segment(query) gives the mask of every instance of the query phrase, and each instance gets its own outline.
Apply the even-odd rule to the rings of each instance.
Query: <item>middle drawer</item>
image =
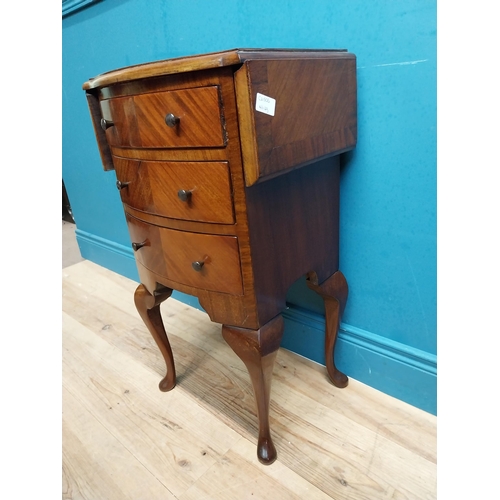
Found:
[[[144,161],[132,160],[114,157],[114,161],[117,178],[117,183],[123,203],[135,209],[148,213],[176,219],[227,224],[235,223],[233,207],[231,183],[228,162],[190,162]]]

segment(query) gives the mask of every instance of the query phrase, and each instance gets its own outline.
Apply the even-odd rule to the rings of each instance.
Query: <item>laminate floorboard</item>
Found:
[[[137,283],[88,261],[83,261],[63,268],[63,401],[62,498],[96,500],[215,499],[328,499],[349,500],[408,499],[430,500],[436,498],[436,417],[351,379],[347,389],[337,389],[328,381],[324,367],[283,349],[279,351],[274,370],[270,415],[271,429],[279,459],[271,466],[261,466],[256,457],[257,421],[251,384],[245,367],[221,337],[220,326],[211,322],[205,313],[171,298],[160,306],[176,362],[177,386],[168,393],[159,392],[158,384],[166,369],[161,354],[135,309],[133,296]]]

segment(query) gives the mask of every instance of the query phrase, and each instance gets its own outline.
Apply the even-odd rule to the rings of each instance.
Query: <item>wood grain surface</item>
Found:
[[[357,140],[357,104],[356,59],[353,54],[345,54],[343,58],[335,59],[250,60],[235,72],[235,81],[243,158],[245,167],[245,179],[247,187],[312,161],[353,149]],[[275,111],[271,114],[256,110],[256,98],[258,94],[275,100]]]
[[[306,499],[436,499],[436,418],[351,379],[348,387],[341,390],[329,384],[323,367],[285,350],[279,349],[274,368],[270,420],[278,458],[272,466],[262,466],[254,453],[258,432],[254,397],[246,368],[222,338],[220,325],[211,323],[206,314],[170,298],[160,305],[176,363],[178,385],[168,393],[158,392],[158,382],[165,374],[165,361],[134,306],[133,297],[137,283],[87,261],[63,269],[63,402],[62,499],[138,499]]]
[[[150,214],[184,220],[229,224],[234,223],[230,175],[227,162],[195,162],[181,161],[175,162],[130,160],[114,157],[117,180],[124,185],[120,192],[123,203],[133,208]],[[189,198],[185,200],[181,199],[178,194],[181,190],[189,192]]]
[[[122,97],[101,101],[102,117],[114,123],[106,132],[108,143],[112,146],[147,148],[211,147],[224,147],[226,140],[221,117],[219,92],[217,86],[142,94],[138,96]],[[165,121],[166,116],[171,113],[179,119],[178,125],[170,128]]]
[[[233,49],[231,50],[158,61],[126,67],[107,72],[92,78],[83,84],[83,90],[89,90],[113,84],[132,81],[138,79],[151,78],[193,71],[202,71],[227,66],[238,65],[249,59],[268,59],[277,57],[281,59],[314,58],[348,58],[352,56],[344,49]]]
[[[135,252],[136,260],[152,272],[175,282],[209,291],[213,291],[241,295],[243,291],[237,238],[233,236],[226,236],[196,233],[174,230],[155,226],[134,218],[127,214],[126,218],[132,242],[144,245]],[[197,271],[192,267],[195,262],[201,262],[202,268]]]

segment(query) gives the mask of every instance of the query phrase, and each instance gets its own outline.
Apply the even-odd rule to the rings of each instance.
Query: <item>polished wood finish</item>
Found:
[[[102,108],[103,118],[113,122],[113,126],[106,129],[107,142],[113,146],[144,148],[214,147],[221,147],[225,145],[226,140],[221,119],[219,104],[220,99],[217,86],[211,86],[185,90],[150,93],[137,96],[116,98],[103,101]],[[165,121],[169,114],[175,115],[179,121],[177,125],[172,127]]]
[[[243,294],[237,238],[233,236],[226,236],[192,233],[164,228],[145,223],[126,214],[126,218],[133,243],[142,245],[136,252],[136,259],[152,272],[175,282],[203,289],[235,294]],[[193,271],[192,264],[202,260],[205,264],[200,272]]]
[[[90,98],[93,125],[104,121],[97,135],[102,156],[111,153],[142,287],[139,297],[154,295],[165,288],[195,295],[212,320],[223,325],[224,337],[247,366],[254,387],[260,429],[258,451],[259,460],[269,465],[277,456],[269,434],[269,400],[273,361],[278,344],[269,340],[281,338],[283,323],[281,316],[289,286],[303,275],[314,276],[327,305],[327,329],[328,370],[336,386],[342,385],[332,360],[340,315],[335,307],[341,293],[328,281],[338,270],[339,154],[356,146],[356,89],[355,56],[345,51],[271,50],[237,50],[125,68],[96,77],[83,86]],[[274,117],[255,109],[257,92],[276,100]],[[160,328],[155,337],[164,338]],[[94,103],[100,102],[100,114]]]
[[[234,294],[243,294],[237,237],[231,236],[224,236],[183,232],[161,228],[160,233],[167,270],[166,277],[177,282],[200,288]],[[193,263],[203,261],[205,264],[200,272],[194,272],[192,268]]]
[[[236,87],[246,185],[250,186],[257,182],[280,174],[290,169],[317,159],[350,150],[355,146],[357,134],[356,91],[356,59],[352,57],[327,59],[318,64],[318,60],[260,60],[248,61],[235,74]],[[257,92],[276,100],[276,110],[273,116],[257,111],[255,107]]]
[[[159,275],[166,275],[166,268],[161,245],[160,227],[145,223],[139,219],[137,219],[126,214],[126,220],[136,261],[142,264],[153,272]],[[148,288],[148,291],[152,294],[156,288],[156,284],[153,288]],[[137,244],[142,246],[136,251]]]
[[[257,451],[257,455],[260,462],[266,465],[273,463],[277,457],[277,453],[271,437],[269,425],[269,408],[273,367],[284,329],[283,318],[279,315],[268,323],[258,330],[250,330],[223,325],[222,336],[247,367],[253,386],[259,422],[259,433]]]
[[[162,162],[129,160],[116,157],[114,161],[117,178],[120,182],[127,184],[126,188],[120,190],[123,203],[138,210],[155,215],[184,220],[230,224],[235,223],[231,191],[231,185],[228,162]],[[189,197],[185,200],[179,197],[179,191],[186,191],[190,193]]]
[[[285,308],[286,294],[291,284],[301,277],[312,271],[316,272],[322,281],[337,271],[339,262],[338,252],[339,184],[339,168],[338,157],[322,161],[312,167],[297,170],[256,185],[247,190],[247,200],[256,294],[260,299],[258,303],[259,318],[261,322],[266,322]]]
[[[91,93],[86,93],[87,101],[94,129],[94,131],[97,141],[103,167],[105,171],[114,170],[113,158],[108,144],[106,138],[105,133],[101,126],[102,113],[98,97]]]
[[[173,290],[166,288],[156,291],[151,295],[142,284],[137,287],[134,296],[134,302],[139,313],[158,346],[162,354],[166,364],[167,372],[164,378],[160,381],[159,386],[160,390],[164,392],[172,390],[176,384],[176,377],[174,360],[172,351],[163,323],[160,312],[160,304],[171,296]]]
[[[94,78],[90,78],[83,86],[83,90],[92,90],[120,83],[149,78],[210,69],[228,66],[237,66],[248,60],[263,59],[322,59],[334,56],[337,58],[352,57],[345,49],[327,49],[323,50],[311,49],[234,49],[226,51],[178,58],[131,66],[104,73]]]
[[[325,307],[326,317],[325,348],[325,358],[327,371],[332,382],[337,388],[345,388],[348,384],[348,377],[343,373],[337,369],[334,360],[334,351],[341,319],[346,305],[348,294],[348,286],[344,275],[338,271],[322,283],[318,285],[318,276],[314,273],[310,273],[306,282],[309,287],[323,298]]]

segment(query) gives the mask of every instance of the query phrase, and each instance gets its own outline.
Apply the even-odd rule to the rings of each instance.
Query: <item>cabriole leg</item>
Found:
[[[247,367],[253,386],[257,409],[259,424],[259,432],[257,454],[259,461],[266,465],[273,463],[278,456],[270,435],[269,420],[269,409],[271,385],[273,367],[284,329],[284,323],[280,314],[258,330],[253,330],[223,325],[222,334],[225,340]]]
[[[164,378],[160,381],[159,386],[160,390],[164,392],[169,391],[175,387],[176,381],[175,367],[172,350],[162,321],[160,310],[160,304],[172,295],[172,290],[168,288],[164,288],[155,292],[152,296],[142,284],[137,287],[134,296],[134,302],[139,313],[158,346],[162,354],[166,364],[167,372]]]
[[[348,377],[336,368],[334,360],[334,352],[341,318],[345,308],[348,294],[348,286],[344,276],[339,270],[322,283],[318,285],[315,273],[310,273],[307,282],[309,288],[316,292],[323,298],[325,306],[326,325],[325,332],[325,356],[327,371],[332,383],[339,388],[345,388],[348,384]]]

